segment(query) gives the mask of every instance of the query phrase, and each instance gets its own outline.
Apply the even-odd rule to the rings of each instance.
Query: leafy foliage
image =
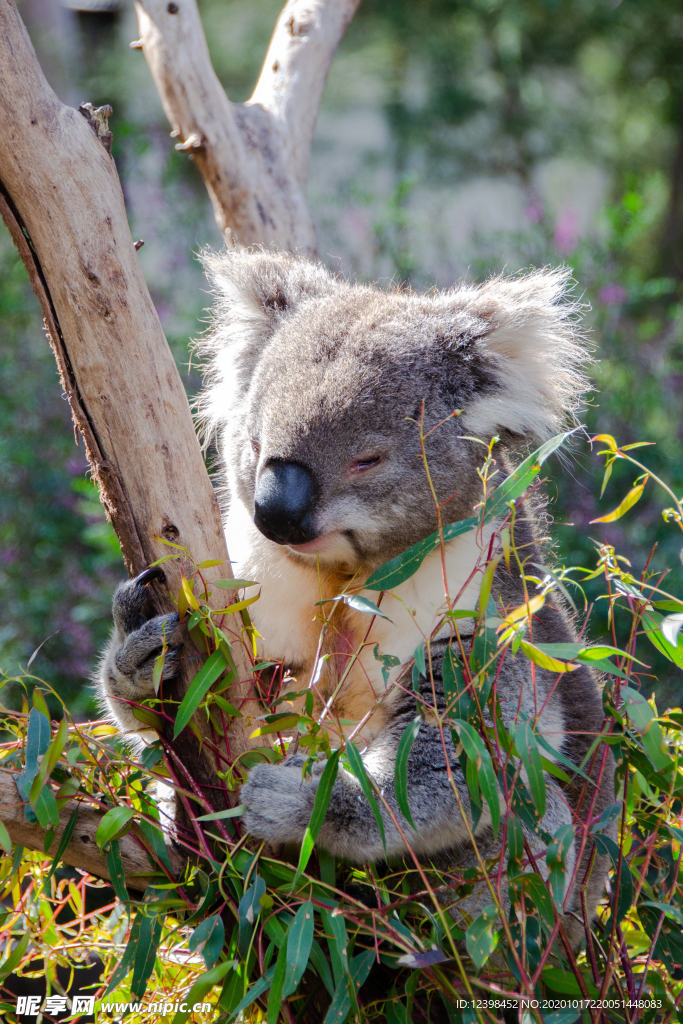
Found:
[[[350,1014],[369,1020],[473,1019],[452,1006],[454,998],[532,991],[565,1001],[597,995],[620,1002],[603,1016],[628,1023],[680,1016],[682,959],[680,709],[657,711],[679,701],[683,649],[676,627],[682,608],[678,495],[683,484],[680,418],[683,342],[679,136],[683,98],[679,13],[663,0],[618,3],[365,0],[333,70],[327,108],[336,112],[371,69],[381,78],[389,157],[378,196],[367,176],[380,159],[371,153],[334,199],[334,210],[367,221],[373,259],[366,265],[350,251],[350,263],[372,278],[387,275],[430,285],[415,224],[419,189],[449,187],[475,174],[518,177],[527,188],[529,226],[521,232],[490,231],[465,255],[445,252],[444,275],[464,262],[480,277],[494,270],[569,261],[590,302],[600,347],[588,424],[609,452],[601,494],[593,483],[596,456],[575,445],[570,473],[554,473],[559,561],[586,569],[528,566],[529,601],[520,609],[484,609],[483,630],[445,675],[450,711],[441,724],[460,740],[473,808],[500,815],[501,854],[498,862],[446,873],[420,870],[413,862],[355,869],[336,864],[310,841],[299,865],[269,857],[240,835],[239,810],[196,816],[217,850],[215,864],[197,856],[184,879],[172,879],[151,787],[169,778],[157,746],[138,764],[105,724],[77,724],[89,707],[88,673],[108,628],[111,588],[122,572],[118,547],[71,442],[68,418],[23,269],[4,235],[0,281],[0,436],[4,487],[0,495],[0,580],[4,611],[0,637],[5,686],[3,769],[19,776],[27,817],[43,825],[48,856],[14,849],[0,829],[1,977],[36,970],[59,992],[58,965],[82,972],[90,954],[102,958],[102,976],[92,993],[121,1002],[143,993],[146,1003],[210,998],[224,1019],[342,1021]],[[618,763],[616,801],[596,820],[575,821],[575,838],[611,862],[610,888],[584,950],[574,960],[557,937],[566,866],[566,835],[544,836],[547,885],[527,854],[521,824],[537,827],[548,778],[587,771],[561,759],[533,722],[520,720],[513,735],[492,735],[480,708],[493,705],[496,664],[513,655],[559,673],[587,660],[606,674],[604,731],[591,756],[595,765],[609,745]],[[167,333],[181,362],[204,301],[190,251],[215,237],[201,184],[188,163],[166,145],[167,126],[151,114],[139,61],[125,46],[136,30],[97,27],[82,15],[77,94],[115,105],[115,154],[137,232],[147,240],[140,256]],[[205,1],[202,8],[215,65],[233,98],[246,99],[279,4]],[[537,162],[577,154],[608,169],[611,195],[596,232],[580,237],[533,191]],[[115,892],[91,877],[57,867],[77,817],[58,844],[53,832],[56,809],[75,794],[106,811],[115,830],[101,835]],[[232,789],[253,757],[279,757],[295,729],[314,761],[336,742],[322,722],[287,712],[265,674],[263,735],[278,741],[223,773]],[[536,645],[527,637],[533,615],[556,591],[575,600],[592,646]],[[461,929],[443,909],[440,894],[463,900],[487,878],[509,878],[514,914],[502,914],[495,891],[483,912]],[[144,900],[125,890],[117,838],[128,826],[150,852],[150,884]],[[197,683],[194,708],[221,724],[239,711],[228,701],[229,659],[218,656],[224,679]],[[340,757],[379,812],[383,800],[351,740]],[[184,608],[221,655],[215,625],[186,590]],[[658,442],[641,466],[628,454],[643,435]],[[341,251],[319,204],[323,252]],[[516,557],[513,522],[500,530],[504,558]],[[669,483],[672,515],[662,518],[657,481]],[[428,647],[406,672],[427,675],[431,662]],[[33,650],[56,630],[34,665],[46,682],[29,675]],[[396,665],[391,653],[375,651],[387,675]],[[570,1024],[572,1014],[560,1010],[551,1024]],[[11,1021],[12,1000],[0,1008]]]
[[[501,506],[500,491],[514,495],[517,479],[526,478],[526,462],[499,490],[494,438],[482,474],[484,499],[478,513],[478,526],[488,519],[489,504],[499,509],[496,537],[508,530],[510,556],[521,566],[529,597],[519,609],[498,608],[491,599],[486,567],[496,559],[495,542],[482,555],[479,624],[472,642],[458,634],[444,673],[448,703],[442,712],[423,690],[421,714],[405,731],[396,761],[396,793],[406,821],[411,822],[406,760],[424,715],[453,734],[470,789],[472,817],[466,819],[477,850],[476,821],[486,801],[501,853],[467,868],[403,860],[354,868],[336,863],[315,842],[341,762],[357,776],[367,797],[400,825],[358,754],[352,727],[345,737],[330,717],[279,710],[290,694],[280,692],[277,669],[254,665],[256,687],[277,737],[269,758],[282,758],[295,735],[309,755],[303,774],[326,762],[299,859],[275,858],[240,832],[240,808],[210,814],[196,796],[189,831],[178,835],[190,857],[183,877],[174,879],[165,850],[153,785],[178,780],[172,760],[165,763],[159,743],[147,748],[141,762],[132,757],[107,723],[75,724],[65,707],[62,720],[49,724],[44,690],[34,677],[4,678],[32,694],[20,713],[3,708],[2,727],[15,738],[2,745],[0,766],[16,774],[28,817],[45,829],[45,855],[6,848],[0,866],[4,953],[0,974],[25,973],[44,958],[51,985],[58,962],[82,970],[86,948],[102,957],[101,977],[91,986],[104,1020],[103,1004],[209,999],[223,1021],[281,1021],[408,1020],[406,1014],[461,1021],[463,999],[486,998],[603,999],[610,1022],[669,1020],[680,1000],[683,828],[682,710],[659,712],[650,694],[648,652],[656,650],[677,662],[683,649],[667,622],[679,618],[683,602],[663,588],[661,575],[644,567],[637,576],[610,547],[597,547],[595,568],[555,567],[552,575],[538,576],[514,541],[520,496]],[[545,665],[541,653],[560,675],[587,659],[604,670],[604,723],[580,766],[556,754],[536,719],[519,717],[509,733],[504,726],[492,681],[503,659],[515,657]],[[217,665],[189,695],[194,712],[208,716],[217,743],[237,709],[222,697],[235,674],[229,645],[220,629],[224,611],[211,612],[201,568],[193,566],[176,597],[196,642],[200,641]],[[613,645],[545,644],[542,651],[521,638],[533,635],[533,616],[563,588],[579,594],[585,581],[601,578],[611,626]],[[55,844],[55,815],[73,797],[105,810],[96,836],[113,880],[106,903],[89,912],[86,897],[104,885],[84,873],[55,869],[66,844]],[[574,954],[565,934],[570,884],[585,885],[600,855],[613,867],[595,922],[576,909],[587,939]],[[542,827],[549,773],[565,781],[573,774],[585,788],[572,822],[550,836]],[[118,842],[131,831],[151,858],[148,886],[143,898],[125,889]],[[610,750],[616,761],[614,800],[600,815],[593,811],[596,787]],[[681,531],[681,503],[662,481],[674,506],[664,512],[670,529]],[[602,438],[607,457],[635,461],[611,436]],[[238,762],[222,774],[229,789],[237,789],[245,767]],[[466,900],[474,892],[488,893],[490,902],[471,917]],[[568,857],[573,845],[588,855],[587,877],[577,878],[579,857]],[[431,676],[430,639],[417,659],[421,673]],[[532,851],[522,825],[541,838],[545,852]],[[238,588],[230,607],[241,607],[247,638],[251,627]],[[412,664],[391,685],[412,688]],[[580,1016],[580,1004],[572,1003],[561,1020],[568,1024]],[[157,696],[146,702],[152,715],[165,714]],[[591,607],[584,605],[582,626],[590,629]],[[168,557],[189,559],[187,551],[174,549]],[[482,1020],[496,1015],[483,1005]]]

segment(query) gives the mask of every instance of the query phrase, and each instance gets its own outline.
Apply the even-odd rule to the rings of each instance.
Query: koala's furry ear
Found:
[[[232,249],[218,253],[208,250],[200,255],[215,297],[210,329],[194,346],[206,368],[205,388],[198,405],[200,426],[207,441],[247,389],[260,355],[272,336],[279,320],[308,300],[329,294],[335,288],[336,279],[322,264],[284,252],[261,249],[240,250]]]
[[[558,268],[509,278],[495,277],[477,287],[464,287],[449,294],[485,327],[476,342],[477,349],[498,380],[500,388],[475,400],[464,410],[463,421],[469,430],[482,437],[505,431],[527,438],[543,440],[563,429],[568,420],[573,420],[589,384],[581,369],[591,358],[579,320],[585,305],[567,298],[570,269]]]

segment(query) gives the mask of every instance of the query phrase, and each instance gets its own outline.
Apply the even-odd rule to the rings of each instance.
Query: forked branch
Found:
[[[177,148],[191,152],[202,174],[213,205],[217,224],[228,240],[247,246],[257,243],[314,254],[316,249],[315,233],[305,195],[311,141],[322,94],[334,53],[360,0],[290,0],[280,14],[255,91],[244,105],[229,101],[211,65],[207,44],[195,0],[182,0],[172,4],[162,0],[137,0],[136,5],[142,46],[174,135],[180,138]]]

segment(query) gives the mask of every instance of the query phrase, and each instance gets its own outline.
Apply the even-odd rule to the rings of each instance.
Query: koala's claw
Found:
[[[163,569],[159,566],[152,566],[147,568],[130,582],[134,585],[145,585],[157,581],[161,583],[166,583],[166,575]]]
[[[140,725],[125,702],[143,699],[154,695],[154,667],[156,659],[173,638],[179,623],[177,612],[146,619],[142,610],[149,596],[147,586],[152,582],[165,580],[165,573],[158,567],[150,567],[134,579],[121,584],[116,590],[113,600],[113,613],[115,629],[100,670],[100,690],[117,722],[128,732],[139,731]],[[177,672],[182,644],[171,644],[167,649],[162,676],[163,681],[171,679]]]
[[[242,820],[247,832],[256,838],[273,843],[301,842],[310,819],[318,779],[303,781],[301,767],[305,759],[295,755],[291,760],[275,764],[266,763],[253,766],[241,791],[240,802],[248,808]]]

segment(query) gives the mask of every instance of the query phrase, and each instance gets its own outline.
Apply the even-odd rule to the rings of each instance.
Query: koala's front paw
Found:
[[[162,651],[164,641],[168,644],[176,630],[179,619],[175,612],[146,620],[141,611],[148,597],[145,586],[154,580],[166,580],[162,569],[152,567],[134,579],[120,585],[114,594],[113,603],[114,632],[104,656],[99,675],[100,694],[123,732],[136,732],[141,730],[141,725],[125,702],[140,700],[154,695],[153,673],[155,660]],[[168,647],[162,679],[171,679],[177,670],[181,645]]]
[[[302,780],[302,768],[305,758],[296,755],[278,764],[263,763],[253,767],[241,791],[240,801],[248,809],[242,820],[248,833],[257,838],[272,843],[298,842],[302,840],[310,819],[319,777],[319,772],[311,779]]]

